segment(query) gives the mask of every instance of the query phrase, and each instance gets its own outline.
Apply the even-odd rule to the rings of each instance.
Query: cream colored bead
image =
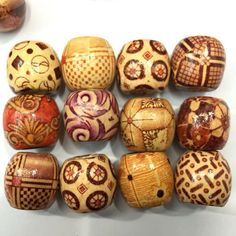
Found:
[[[96,211],[109,206],[112,202],[114,195],[116,187],[116,179],[113,166],[107,156],[102,154],[93,154],[89,155],[81,156],[74,157],[65,161],[61,169],[60,176],[60,187],[63,198],[68,207],[78,212],[85,212]]]
[[[169,58],[168,54],[163,44],[157,41],[153,40],[134,40],[124,45],[119,55],[117,62],[120,89],[124,92],[129,93],[143,93],[159,91],[163,90],[168,84],[171,72]]]
[[[232,180],[230,168],[227,162],[224,158],[220,152],[216,151],[188,151],[184,153],[177,163],[176,171],[175,176],[175,186],[178,197],[182,202],[189,203],[204,205],[217,206],[224,206],[227,202],[230,196]]]
[[[10,86],[16,93],[26,91],[40,91],[49,92],[56,91],[59,87],[61,83],[61,74],[60,63],[54,50],[48,45],[42,42],[38,41],[25,41],[17,44],[13,47],[9,54],[9,57],[7,63],[7,71],[8,81]]]

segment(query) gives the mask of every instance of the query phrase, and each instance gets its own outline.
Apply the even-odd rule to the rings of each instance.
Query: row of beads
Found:
[[[111,85],[115,77],[117,66],[117,73],[118,81],[121,91],[131,93],[144,93],[164,90],[168,84],[170,77],[172,67],[173,77],[173,81],[176,87],[200,91],[217,89],[223,77],[225,62],[225,54],[223,46],[217,39],[206,36],[195,36],[183,39],[176,47],[174,51],[170,62],[168,54],[163,44],[154,40],[134,40],[124,45],[118,57],[117,62],[112,48],[106,40],[98,37],[80,37],[70,40],[64,50],[61,63],[53,49],[45,43],[37,41],[27,41],[21,42],[15,45],[10,52],[7,64],[7,69],[9,85],[16,93],[24,91],[40,91],[49,92],[58,90],[61,83],[61,67],[65,83],[71,91],[91,89],[108,89]]]
[[[18,209],[31,210],[35,210],[48,208],[55,201],[59,183],[62,196],[68,207],[78,212],[87,212],[99,210],[108,206],[112,203],[117,185],[116,176],[113,166],[108,157],[103,154],[97,154],[82,156],[77,156],[69,159],[64,162],[59,173],[59,167],[56,159],[53,155],[45,153],[25,153],[21,152],[14,155],[8,164],[6,169],[5,180],[5,190],[6,196],[11,206]],[[229,198],[231,189],[231,178],[230,169],[227,162],[219,152],[193,151],[188,151],[179,159],[175,173],[175,181],[173,172],[167,156],[164,152],[149,152],[125,155],[121,158],[118,170],[118,182],[123,196],[131,207],[140,208],[149,208],[159,206],[168,203],[171,199],[173,194],[174,184],[179,199],[183,202],[215,206],[224,206]]]
[[[209,151],[222,149],[228,140],[230,123],[230,117],[228,105],[223,100],[216,98],[203,96],[199,97],[191,97],[186,99],[181,106],[178,116],[177,125],[175,125],[175,115],[172,106],[166,99],[156,98],[135,98],[128,100],[124,106],[120,116],[118,105],[115,97],[111,92],[104,90],[84,90],[82,91],[72,92],[68,97],[64,107],[64,123],[66,131],[73,141],[93,141],[110,140],[117,132],[120,125],[121,129],[121,135],[123,142],[128,149],[132,151],[164,151],[169,148],[172,143],[175,132],[175,126],[177,126],[177,134],[180,144],[186,148],[192,150],[209,150]],[[43,147],[54,144],[57,140],[59,135],[60,121],[60,112],[53,98],[46,95],[33,94],[35,95],[21,95],[11,98],[5,106],[3,123],[5,135],[12,147],[16,149],[21,149]]]

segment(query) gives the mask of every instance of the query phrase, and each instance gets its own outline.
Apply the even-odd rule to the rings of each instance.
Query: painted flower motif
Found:
[[[135,40],[133,41],[132,41],[130,45],[127,49],[127,52],[130,53],[136,53],[141,50],[142,50],[144,44],[142,40]]]
[[[11,131],[7,133],[9,139],[11,143],[16,144],[20,142],[24,142],[26,144],[30,146],[34,146],[41,143],[44,139],[48,135],[50,130],[48,125],[42,124],[39,120],[35,120],[31,118],[26,118],[23,120],[17,120],[15,124],[9,124],[8,127]]]
[[[137,60],[131,60],[127,62],[124,68],[124,73],[127,78],[131,80],[142,79],[145,77],[144,68],[143,64],[142,64]]]
[[[80,206],[80,204],[77,198],[76,198],[75,194],[72,193],[72,192],[65,190],[62,194],[65,201],[69,208],[70,207],[71,209],[78,210]]]
[[[102,191],[97,191],[91,194],[90,195],[87,199],[86,202],[87,207],[91,210],[98,210],[103,208],[107,205],[108,199],[108,197],[106,193]]]
[[[155,62],[154,62],[151,69],[152,75],[156,80],[161,81],[166,79],[168,75],[168,70],[166,64],[162,61],[157,61]]]
[[[80,163],[76,161],[70,161],[65,167],[63,177],[65,182],[69,184],[75,183],[78,178],[80,174],[81,168],[82,168]]]

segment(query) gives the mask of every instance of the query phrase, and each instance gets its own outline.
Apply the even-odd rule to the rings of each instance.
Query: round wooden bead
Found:
[[[171,61],[171,63],[173,74],[173,80],[176,87],[190,89],[198,91],[202,90],[204,91],[217,89],[220,84],[223,76],[225,65],[225,51],[223,46],[220,41],[214,38],[206,36],[194,36],[186,38],[179,42],[179,43],[174,50]]]
[[[7,63],[7,67],[8,81],[10,86],[15,93],[26,91],[42,91],[49,92],[58,90],[61,83],[61,74],[60,63],[54,50],[48,45],[42,42],[36,41],[24,41],[15,45],[10,52]]]
[[[128,203],[130,207],[141,208],[149,208],[159,206],[165,204],[171,200],[174,186],[173,172],[168,160],[168,158],[164,152],[147,152],[143,153],[129,154],[123,156],[120,161],[118,174],[119,178],[119,183],[122,194]]]
[[[154,98],[135,98],[129,100],[125,105],[121,113],[121,134],[124,144],[129,150],[134,151],[163,151],[167,149],[172,143],[174,137],[175,129],[175,115],[173,109],[171,105],[166,99]]]
[[[55,201],[59,183],[59,169],[58,164],[56,158],[52,154],[46,153],[31,153],[19,152],[13,156],[7,166],[5,176],[5,193],[8,201],[13,208],[28,210],[35,210],[44,209],[50,207],[54,201]]]
[[[96,211],[104,208],[108,206],[112,203],[116,187],[116,178],[113,166],[107,156],[102,154],[90,154],[92,155],[80,156],[74,157],[65,161],[61,169],[60,176],[60,187],[62,196],[64,200],[68,207],[78,212],[85,213],[85,212]]]
[[[73,91],[77,90],[88,89],[105,89],[111,86],[114,79],[116,64],[115,56],[112,48],[108,42],[104,39],[97,37],[79,37],[73,39],[69,41],[63,53],[62,60],[62,67],[63,75],[65,82],[69,89]]]
[[[20,27],[23,23],[25,18],[26,8],[25,0],[0,0],[0,32],[6,32],[15,30]]]
[[[22,95],[11,98],[7,103],[4,110],[3,119],[3,124],[5,135],[7,139],[13,148],[18,149],[25,149],[30,148],[45,147],[53,144],[57,141],[59,134],[60,117],[60,113],[56,103],[51,97],[44,95]]]
[[[112,138],[117,132],[119,127],[119,110],[117,102],[114,96],[111,92],[103,90],[85,90],[81,91],[73,92],[69,95],[65,104],[64,111],[64,122],[66,130],[69,135],[73,141],[93,141],[108,140]]]
[[[230,118],[229,109],[227,105],[223,100],[216,98],[210,97],[201,96],[197,97],[191,97],[186,99],[181,106],[178,116],[177,127],[177,134],[180,144],[184,147],[191,150],[218,150],[223,148],[227,141],[229,136]]]
[[[230,196],[231,188],[231,173],[229,165],[220,152],[216,151],[187,151],[179,160],[177,164],[175,176],[175,186],[178,197],[182,202],[205,205],[216,206],[224,206],[228,200]]]
[[[167,52],[163,44],[157,41],[153,40],[134,40],[124,45],[119,55],[118,60],[118,72],[120,89],[124,92],[138,93],[142,93],[160,91],[164,89],[168,84],[170,76],[170,66],[169,57]]]

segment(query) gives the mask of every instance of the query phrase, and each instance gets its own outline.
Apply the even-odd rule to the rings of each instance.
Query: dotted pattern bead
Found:
[[[60,178],[61,190],[62,196],[69,208],[70,208],[78,212],[85,212],[96,211],[104,208],[110,205],[113,199],[116,187],[116,178],[114,174],[114,169],[109,159],[105,155],[101,154],[95,154],[91,155],[83,156],[76,157],[66,160],[63,164],[61,171]]]
[[[113,50],[108,42],[104,39],[96,37],[79,37],[71,40],[67,45],[64,51],[62,58],[62,69],[65,82],[69,89],[73,91],[77,90],[88,89],[105,89],[110,87],[114,79],[115,71],[115,63],[116,65],[115,56]]]
[[[216,151],[207,152],[205,151],[188,151],[181,157],[177,163],[176,171],[175,176],[175,186],[178,197],[180,201],[189,203],[205,205],[216,206],[224,206],[228,200],[230,196],[231,188],[231,181],[232,181],[230,168],[227,162],[223,157],[222,154]]]

